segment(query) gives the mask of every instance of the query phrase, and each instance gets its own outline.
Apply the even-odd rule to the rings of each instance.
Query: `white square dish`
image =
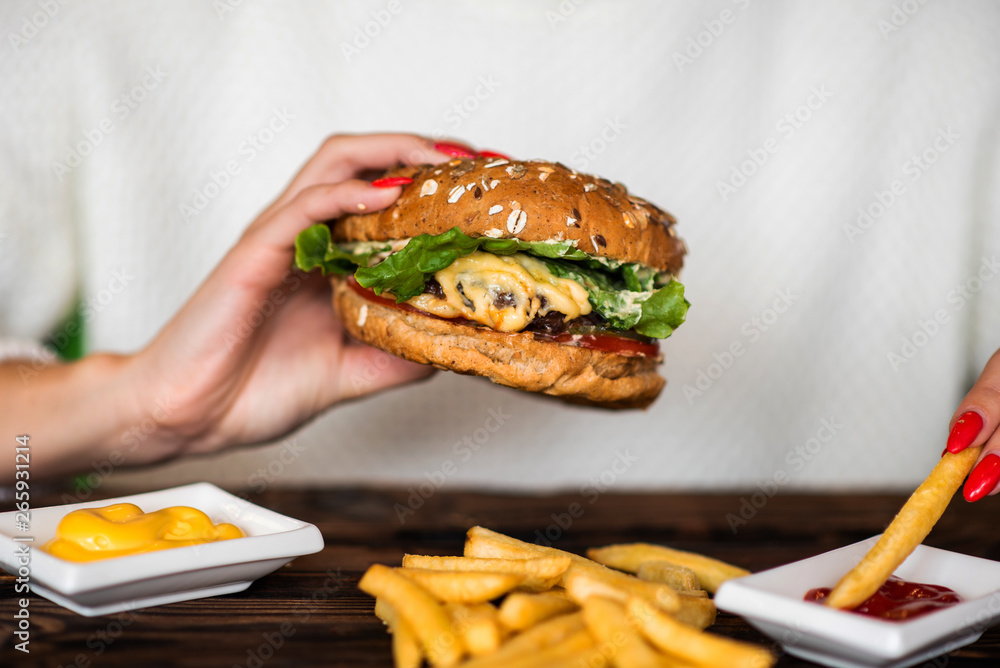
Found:
[[[834,668],[903,668],[917,664],[976,641],[1000,616],[1000,563],[921,545],[896,571],[895,575],[906,580],[950,587],[962,597],[962,603],[906,621],[889,621],[838,610],[802,599],[808,590],[819,587],[833,587],[839,579],[858,563],[880,537],[875,536],[870,539],[807,559],[727,582],[718,591],[715,600],[720,609],[742,616],[753,626],[779,643],[790,654]]]
[[[30,546],[30,587],[32,591],[84,616],[104,615],[181,601],[243,591],[256,579],[277,569],[295,557],[320,551],[324,546],[321,533],[314,525],[282,515],[244,500],[208,483],[196,483],[170,489],[84,503],[30,509],[30,532],[17,531],[14,512],[0,513],[0,567],[12,574],[18,574],[17,549],[25,544]],[[181,504],[203,510],[215,523],[228,522],[241,528],[247,537],[90,562],[72,562],[57,558],[41,550],[42,546],[55,536],[57,525],[66,514],[76,509],[102,507],[116,503],[134,503],[146,513]],[[15,541],[29,536],[34,540],[28,543]]]

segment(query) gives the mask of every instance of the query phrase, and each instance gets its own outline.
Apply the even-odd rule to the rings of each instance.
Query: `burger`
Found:
[[[352,337],[406,359],[465,374],[482,376],[502,385],[555,396],[565,400],[611,408],[648,407],[666,383],[656,370],[662,359],[658,344],[683,322],[689,305],[677,277],[686,251],[671,215],[631,193],[623,185],[577,172],[558,163],[478,157],[431,165],[397,167],[384,175],[406,185],[396,203],[383,211],[347,215],[302,231],[296,242],[296,265],[305,271],[320,268],[332,281],[334,307]]]

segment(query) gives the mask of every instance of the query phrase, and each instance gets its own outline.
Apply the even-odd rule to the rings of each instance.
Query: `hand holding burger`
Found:
[[[403,187],[395,204],[378,212],[352,213],[306,230],[297,239],[296,264],[307,271],[318,267],[333,278],[334,304],[351,336],[409,360],[467,374],[480,375],[506,386],[554,395],[571,401],[616,408],[649,406],[665,384],[655,367],[662,361],[657,343],[683,322],[688,304],[675,277],[681,269],[685,247],[674,231],[675,219],[655,206],[631,194],[620,184],[578,173],[557,163],[463,156],[443,164],[400,167],[388,172],[380,182]]]

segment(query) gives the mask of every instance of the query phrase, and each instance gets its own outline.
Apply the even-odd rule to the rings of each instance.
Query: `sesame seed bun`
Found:
[[[332,223],[334,241],[379,241],[410,238],[423,233],[440,234],[456,226],[472,237],[515,238],[527,241],[576,240],[578,249],[590,254],[643,264],[677,275],[682,267],[685,246],[674,230],[675,220],[670,214],[640,198],[630,195],[623,185],[576,172],[560,164],[541,161],[519,161],[491,158],[454,160],[435,166],[399,167],[385,176],[405,176],[413,179],[393,206],[379,212],[347,215]]]
[[[658,396],[666,381],[655,371],[659,362],[656,358],[623,355],[539,340],[530,332],[502,333],[486,328],[451,322],[378,304],[361,296],[348,286],[345,278],[333,277],[333,305],[350,335],[359,340],[409,360],[464,374],[483,376],[496,383],[518,389],[552,395],[568,401],[610,408],[645,408]]]

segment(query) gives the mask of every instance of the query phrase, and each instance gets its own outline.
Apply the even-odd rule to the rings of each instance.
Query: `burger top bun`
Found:
[[[457,159],[437,165],[405,166],[388,171],[385,176],[405,176],[413,179],[393,206],[379,212],[347,215],[334,222],[331,233],[335,241],[378,241],[410,238],[423,233],[440,234],[456,226],[472,237],[515,238],[527,241],[576,240],[578,250],[627,262],[641,263],[677,275],[682,267],[685,246],[674,230],[675,218],[641,198],[630,195],[623,185],[579,173],[560,164],[541,161],[519,161],[493,158]]]

